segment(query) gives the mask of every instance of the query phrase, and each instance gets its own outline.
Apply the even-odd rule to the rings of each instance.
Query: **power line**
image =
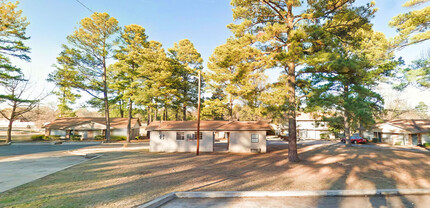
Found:
[[[78,0],[74,0],[76,1],[88,10],[92,13],[94,13],[94,11],[92,10],[80,1]]]

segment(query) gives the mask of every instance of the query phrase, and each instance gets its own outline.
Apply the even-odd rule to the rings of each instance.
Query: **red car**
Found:
[[[351,136],[351,143],[355,144],[360,143],[367,143],[367,139],[363,138],[359,136]],[[345,143],[346,142],[346,138],[344,137],[345,138],[341,138],[341,142]]]

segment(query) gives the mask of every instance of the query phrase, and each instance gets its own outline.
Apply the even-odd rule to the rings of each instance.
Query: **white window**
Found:
[[[194,134],[192,134],[192,140],[197,140],[196,136],[197,134],[197,132],[194,132]],[[199,136],[199,140],[202,140],[203,136],[202,137],[202,132],[199,132],[200,138]]]
[[[165,139],[165,135],[161,133],[160,132],[159,137],[162,141],[163,140]]]
[[[176,132],[176,140],[184,140],[185,139],[184,132]]]
[[[259,135],[257,134],[252,134],[251,137],[251,143],[259,143]]]

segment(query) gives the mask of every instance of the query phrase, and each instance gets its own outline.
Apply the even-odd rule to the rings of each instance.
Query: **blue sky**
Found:
[[[95,12],[106,12],[117,19],[120,25],[137,24],[142,25],[146,30],[149,39],[161,42],[166,49],[172,47],[174,42],[184,39],[191,40],[204,59],[206,68],[206,62],[216,46],[223,44],[232,33],[225,26],[233,21],[231,8],[229,1],[215,0],[118,0],[79,0]],[[45,81],[47,75],[55,69],[51,66],[55,63],[57,56],[61,50],[61,44],[66,43],[66,36],[73,32],[82,18],[90,16],[91,12],[86,9],[75,0],[21,0],[19,7],[30,22],[27,33],[31,38],[27,43],[32,49],[30,55],[33,60],[29,63],[16,63],[22,67],[28,76],[41,87],[40,89],[48,90],[53,89],[53,85]],[[394,29],[388,27],[388,23],[393,16],[408,10],[401,7],[405,0],[377,0],[376,5],[379,9],[373,21],[375,30],[384,32],[388,38],[395,35]],[[389,100],[397,96],[408,99],[411,106],[415,106],[419,101],[423,101],[430,106],[430,93],[411,88],[401,94],[390,90],[388,86],[383,86],[378,90]],[[396,55],[401,56],[408,62],[421,56],[424,51],[430,48],[428,41],[422,44],[410,47],[396,53]],[[279,72],[269,70],[268,74],[271,81],[276,80]],[[46,102],[55,102],[55,96],[50,96]],[[358,4],[368,3],[368,0],[357,0]]]

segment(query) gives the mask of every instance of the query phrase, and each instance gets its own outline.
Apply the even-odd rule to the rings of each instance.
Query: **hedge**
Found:
[[[31,140],[34,141],[42,141],[47,139],[48,138],[44,136],[46,135],[33,135],[32,137],[31,135]]]

